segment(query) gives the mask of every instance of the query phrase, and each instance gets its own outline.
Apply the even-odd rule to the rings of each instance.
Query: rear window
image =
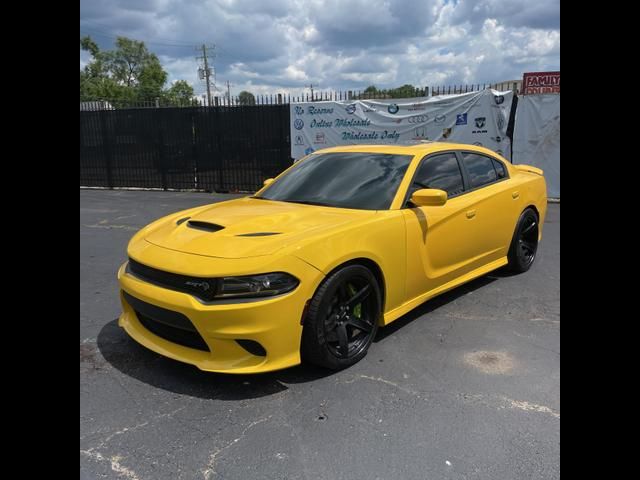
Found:
[[[497,174],[493,164],[493,160],[487,156],[466,152],[462,152],[463,161],[469,174],[471,187],[476,188],[495,182],[497,179]]]
[[[496,171],[498,179],[501,179],[506,177],[506,171],[504,165],[500,161],[493,159],[492,158],[494,166],[494,167]]]

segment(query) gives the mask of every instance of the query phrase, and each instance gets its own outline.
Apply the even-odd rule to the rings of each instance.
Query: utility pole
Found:
[[[209,67],[207,54],[208,50],[215,50],[215,45],[207,48],[205,44],[202,44],[201,49],[204,56],[196,58],[199,60],[203,60],[204,68],[200,75],[200,78],[204,77],[206,81],[207,95],[207,105],[211,107],[211,83],[210,79],[211,75],[211,70]],[[212,60],[215,56],[215,54],[211,54]]]
[[[227,87],[227,96],[229,100],[229,102],[231,102],[230,89],[230,84],[228,80],[226,81]]]
[[[313,86],[311,83],[308,88],[310,88],[311,94],[311,100],[314,101]]]

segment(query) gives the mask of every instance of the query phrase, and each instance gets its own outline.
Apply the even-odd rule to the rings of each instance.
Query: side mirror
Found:
[[[445,204],[447,200],[447,194],[445,191],[438,189],[421,189],[414,192],[410,198],[411,202],[418,206],[440,206]]]
[[[264,185],[265,187],[272,183],[274,180],[274,178],[267,178],[269,179],[265,179],[263,183],[263,187]]]

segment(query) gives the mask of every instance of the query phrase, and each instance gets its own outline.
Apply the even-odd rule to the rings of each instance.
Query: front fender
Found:
[[[346,226],[330,234],[317,236],[299,246],[291,253],[326,274],[343,264],[355,259],[364,258],[374,262],[379,266],[384,278],[386,294],[385,311],[390,311],[404,303],[406,274],[406,228],[402,216],[399,211],[380,211],[371,219],[356,225]]]

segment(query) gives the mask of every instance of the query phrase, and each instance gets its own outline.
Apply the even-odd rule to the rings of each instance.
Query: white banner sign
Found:
[[[333,101],[299,103],[290,105],[291,156],[296,160],[316,150],[338,145],[367,144],[409,144],[424,140],[441,141],[482,145],[510,159],[510,143],[506,133],[513,93],[488,90],[452,95],[404,99]]]
[[[540,95],[528,95],[519,97],[516,113],[513,152],[513,163],[533,165],[543,170],[547,184],[547,195],[551,198],[560,198],[560,94],[542,94]]]

